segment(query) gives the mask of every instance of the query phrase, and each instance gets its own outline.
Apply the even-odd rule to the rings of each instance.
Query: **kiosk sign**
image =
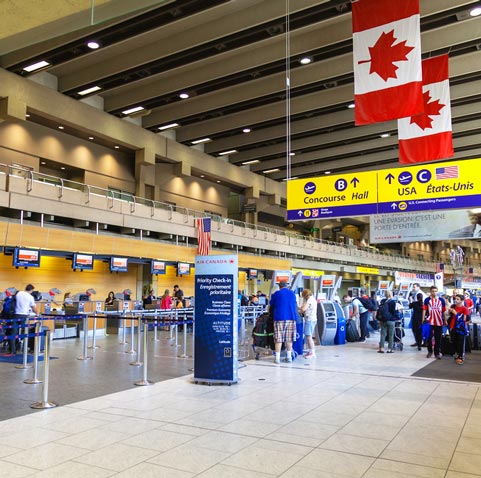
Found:
[[[376,172],[361,172],[317,178],[290,180],[287,184],[287,220],[301,220],[332,217],[368,215],[377,213]]]
[[[479,159],[454,162],[427,164],[378,172],[378,213],[408,212],[438,209],[462,209],[478,207],[481,202],[481,178],[476,173],[479,169],[480,163]]]
[[[212,255],[208,256],[195,256],[195,344],[194,367],[194,380],[211,383],[215,382],[232,383],[238,381],[238,361],[237,292],[238,260],[236,255]]]

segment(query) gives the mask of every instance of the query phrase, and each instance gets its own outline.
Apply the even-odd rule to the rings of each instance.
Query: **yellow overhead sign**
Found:
[[[356,268],[356,272],[360,273],[373,274],[379,274],[379,270],[378,268],[374,268],[358,266]]]
[[[437,163],[378,171],[378,191],[379,213],[386,213],[423,210],[479,207],[481,203],[481,159],[476,159],[451,162]]]
[[[300,220],[344,216],[356,216],[377,213],[377,197],[376,193],[377,179],[377,172],[360,172],[338,175],[332,175],[316,178],[293,180],[287,182],[287,220]]]

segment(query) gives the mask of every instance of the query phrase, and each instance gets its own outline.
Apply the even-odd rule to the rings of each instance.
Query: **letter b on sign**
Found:
[[[337,179],[335,183],[335,189],[338,191],[344,191],[347,187],[348,184],[346,180],[344,179]]]

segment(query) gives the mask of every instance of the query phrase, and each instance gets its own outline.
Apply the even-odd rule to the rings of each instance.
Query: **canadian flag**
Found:
[[[398,120],[399,160],[401,164],[407,164],[423,162],[447,158],[454,155],[452,136],[448,64],[448,55],[444,55],[428,59],[422,61],[424,112],[411,117]]]
[[[376,0],[357,0],[352,3],[353,49],[354,66],[355,124],[360,125],[391,120],[413,115],[423,112],[421,56],[419,0],[382,1]]]

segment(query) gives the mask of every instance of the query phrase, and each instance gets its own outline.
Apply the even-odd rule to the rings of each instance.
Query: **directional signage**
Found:
[[[463,209],[481,206],[481,177],[479,173],[481,165],[481,160],[473,159],[454,162],[427,164],[378,172],[378,213],[407,212],[441,209]]]
[[[376,179],[377,181],[377,172],[354,173],[288,181],[287,186],[287,220],[301,220],[332,217],[353,216],[376,214],[377,210]]]
[[[292,180],[287,182],[287,219],[291,221],[340,217],[435,210],[476,208],[481,206],[481,158],[449,162],[426,164],[369,172],[365,172]]]

